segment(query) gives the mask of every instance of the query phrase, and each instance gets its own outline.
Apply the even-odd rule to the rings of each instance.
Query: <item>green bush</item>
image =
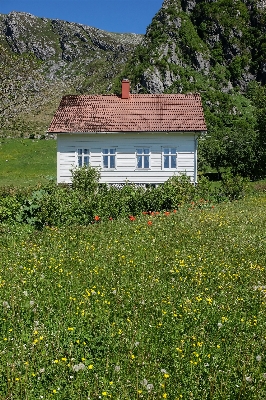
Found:
[[[222,174],[222,190],[225,196],[232,200],[238,199],[244,196],[244,195],[248,180],[239,175],[233,175],[228,169],[228,171]]]
[[[100,176],[100,172],[98,169],[88,166],[84,166],[79,168],[75,168],[71,170],[72,176],[72,188],[81,192],[88,194],[94,194],[96,193],[98,189]]]
[[[206,178],[202,177],[196,186],[192,184],[189,177],[185,175],[173,176],[160,186],[138,187],[133,184],[128,183],[121,188],[104,184],[99,184],[99,171],[92,168],[83,168],[72,170],[73,176],[73,185],[56,185],[54,181],[50,181],[45,185],[39,186],[32,191],[23,193],[18,190],[3,190],[0,194],[0,221],[12,220],[34,226],[35,228],[40,229],[45,226],[67,226],[76,225],[85,226],[101,220],[122,218],[139,215],[142,211],[147,213],[176,210],[184,204],[193,204],[193,207],[208,207],[214,203],[228,199],[233,200],[243,196],[247,180],[230,172],[224,173],[221,188],[214,187]]]

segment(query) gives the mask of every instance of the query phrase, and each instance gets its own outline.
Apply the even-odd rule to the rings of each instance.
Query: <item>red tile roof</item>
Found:
[[[205,131],[206,127],[200,95],[198,94],[130,94],[130,99],[122,99],[121,96],[111,95],[71,95],[63,97],[56,113],[49,128],[48,132],[52,133],[77,132],[131,132],[196,131]]]

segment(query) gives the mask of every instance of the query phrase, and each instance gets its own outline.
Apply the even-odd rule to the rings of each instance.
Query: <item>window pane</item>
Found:
[[[115,156],[111,156],[109,157],[110,159],[110,168],[115,168]]]
[[[169,156],[164,156],[164,168],[169,168]]]
[[[149,168],[149,156],[144,156],[144,168]]]
[[[142,156],[137,156],[137,168],[142,168]]]
[[[77,153],[78,151],[78,155],[82,155],[82,149],[78,149]]]
[[[142,154],[143,153],[143,149],[137,149],[137,154]]]
[[[103,166],[104,168],[108,168],[108,156],[103,156]]]
[[[82,156],[78,156],[78,167],[82,167]]]
[[[89,164],[89,157],[88,156],[84,156],[84,165],[88,166]]]
[[[171,148],[171,154],[176,154],[176,148]]]
[[[164,154],[169,154],[169,148],[164,148]]]
[[[84,154],[87,154],[85,155],[89,154],[89,149],[84,149]]]
[[[108,149],[103,149],[102,153],[103,151],[103,154],[108,154]]]
[[[144,154],[149,154],[149,149],[144,149]]]
[[[110,149],[110,154],[115,154],[115,149]]]
[[[171,156],[171,168],[176,168],[176,156]]]

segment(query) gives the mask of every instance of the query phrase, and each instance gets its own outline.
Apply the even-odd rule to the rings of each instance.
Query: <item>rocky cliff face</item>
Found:
[[[113,81],[120,72],[128,58],[142,39],[142,35],[109,33],[92,27],[64,21],[39,18],[27,13],[13,12],[7,15],[0,14],[0,91],[6,95],[1,97],[0,104],[1,125],[19,133],[24,130],[40,130],[44,132],[62,95],[68,93],[107,93],[112,91]]]
[[[256,100],[264,97],[266,78],[266,9],[264,0],[164,0],[162,7],[153,19],[141,44],[136,48],[133,58],[126,65],[123,75],[129,78],[136,93],[178,93],[199,92],[202,98],[209,135],[199,140],[199,164],[202,169],[208,166],[212,168],[231,167],[235,171],[250,175],[254,174],[254,167],[260,165],[261,160],[258,155],[264,151],[266,134],[265,125],[261,121],[266,109]]]
[[[165,0],[162,6],[149,27],[142,43],[136,54],[133,64],[127,69],[133,79],[136,87],[135,91],[141,90],[158,93],[168,90],[180,91],[185,90],[187,80],[194,82],[205,76],[215,80],[221,90],[227,91],[236,86],[244,93],[250,81],[256,80],[265,83],[266,57],[266,12],[265,1],[249,0],[242,1],[238,0],[217,0],[213,1],[203,0]]]

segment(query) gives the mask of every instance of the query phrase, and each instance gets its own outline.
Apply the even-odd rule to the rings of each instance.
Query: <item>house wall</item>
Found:
[[[155,184],[162,183],[175,174],[185,173],[190,177],[192,182],[196,182],[197,170],[196,172],[197,158],[197,142],[194,133],[162,133],[141,133],[137,134],[121,133],[114,134],[110,133],[106,134],[99,133],[95,134],[58,134],[57,141],[57,179],[58,183],[71,183],[71,169],[77,165],[77,148],[84,148],[89,149],[90,153],[90,166],[101,168],[101,182],[112,183],[124,183],[127,181],[137,183],[151,183]],[[177,166],[176,170],[168,169],[163,169],[162,150],[163,147],[177,147]],[[102,148],[116,148],[116,166],[115,170],[104,170],[102,167]],[[136,148],[149,148],[151,153],[150,158],[150,169],[136,169]]]

